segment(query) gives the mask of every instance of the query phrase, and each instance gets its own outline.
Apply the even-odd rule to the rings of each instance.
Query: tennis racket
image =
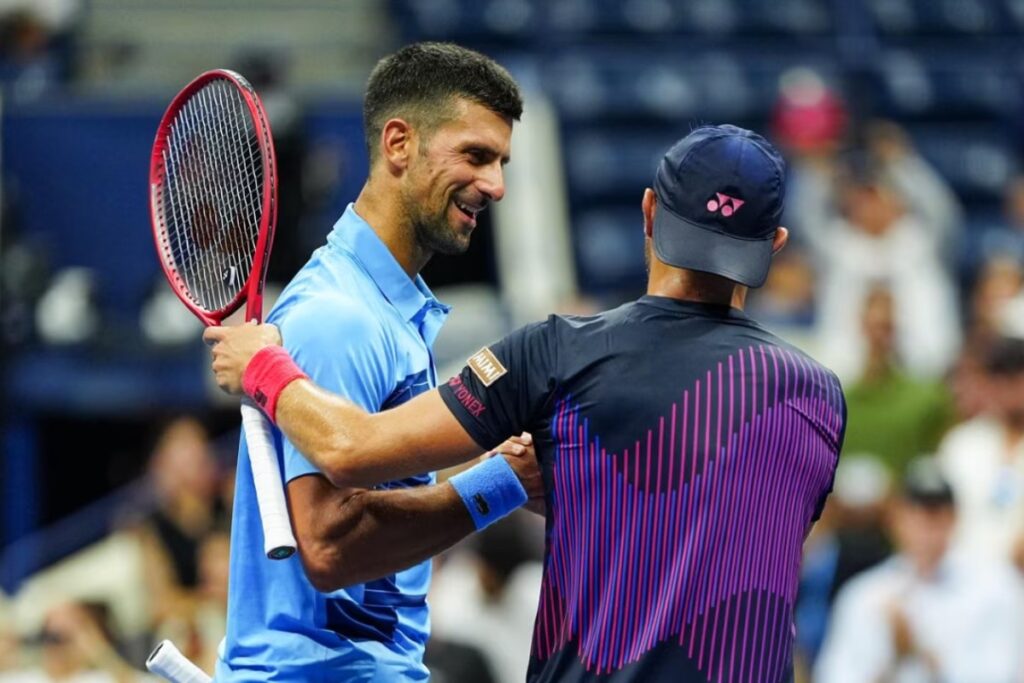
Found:
[[[146,666],[148,670],[172,683],[210,683],[212,678],[187,658],[168,639],[160,642],[146,660]]]
[[[263,289],[276,221],[277,179],[272,136],[262,104],[250,84],[238,74],[227,70],[212,70],[198,76],[175,97],[160,122],[152,152],[150,168],[150,202],[153,233],[163,271],[179,299],[207,326],[218,325],[245,302],[247,320],[261,321]],[[287,511],[281,474],[269,424],[257,407],[247,400],[242,400],[242,419],[263,528],[266,555],[272,559],[290,558],[296,547]]]

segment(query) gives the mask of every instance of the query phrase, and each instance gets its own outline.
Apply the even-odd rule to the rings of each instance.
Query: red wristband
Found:
[[[279,346],[267,346],[258,351],[249,362],[241,379],[244,392],[254,400],[272,421],[276,421],[276,404],[281,393],[289,383],[295,380],[308,377],[294,362],[285,349]]]

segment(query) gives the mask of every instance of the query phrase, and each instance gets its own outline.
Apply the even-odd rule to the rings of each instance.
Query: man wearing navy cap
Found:
[[[472,356],[464,370],[445,385],[392,410],[371,415],[301,378],[280,389],[276,420],[284,431],[322,470],[347,483],[368,486],[378,480],[454,464],[501,443],[507,434],[531,431],[544,475],[547,515],[545,571],[532,648],[529,681],[720,682],[782,683],[792,676],[793,613],[802,543],[829,492],[844,430],[845,405],[839,383],[829,371],[743,314],[747,289],[764,283],[773,253],[785,246],[788,231],[779,225],[785,192],[783,160],[765,138],[731,125],[699,128],[668,150],[642,200],[649,278],[645,297],[593,317],[558,316],[524,327]],[[278,338],[273,327],[249,325],[224,332],[230,342],[214,348],[214,368],[221,386],[237,392],[245,378],[247,391],[256,392]],[[496,465],[490,490],[466,502],[467,518],[516,504]]]

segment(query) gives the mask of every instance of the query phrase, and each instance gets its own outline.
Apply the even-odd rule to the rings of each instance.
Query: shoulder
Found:
[[[782,352],[788,355],[793,362],[805,369],[806,376],[819,385],[822,389],[837,390],[841,398],[843,394],[841,382],[837,374],[825,365],[817,360],[805,351],[785,341],[775,337],[775,346]]]
[[[337,291],[328,291],[307,294],[296,298],[289,307],[282,312],[282,323],[310,323],[316,326],[345,324],[356,329],[369,328],[383,328],[383,320],[376,313],[372,305],[356,293]]]
[[[314,343],[318,340],[335,345],[344,340],[374,341],[387,336],[384,322],[367,303],[348,293],[338,292],[302,293],[285,302],[268,317],[268,321],[280,326],[287,347],[291,342],[290,337],[296,340]]]
[[[628,324],[635,307],[635,301],[616,308],[589,315],[574,315],[552,314],[544,321],[535,324],[535,334],[545,334],[557,339],[582,339],[601,334],[621,325]]]

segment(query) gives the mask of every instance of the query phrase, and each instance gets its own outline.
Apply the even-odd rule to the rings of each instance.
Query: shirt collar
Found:
[[[643,304],[653,306],[667,311],[694,316],[713,318],[720,318],[747,321],[751,320],[742,310],[726,305],[719,305],[652,295],[643,295],[638,301]]]
[[[423,309],[437,309],[446,315],[451,308],[437,300],[420,275],[410,278],[370,225],[356,212],[351,202],[328,236],[328,243],[351,254],[362,266],[384,296],[408,322],[422,317]]]

